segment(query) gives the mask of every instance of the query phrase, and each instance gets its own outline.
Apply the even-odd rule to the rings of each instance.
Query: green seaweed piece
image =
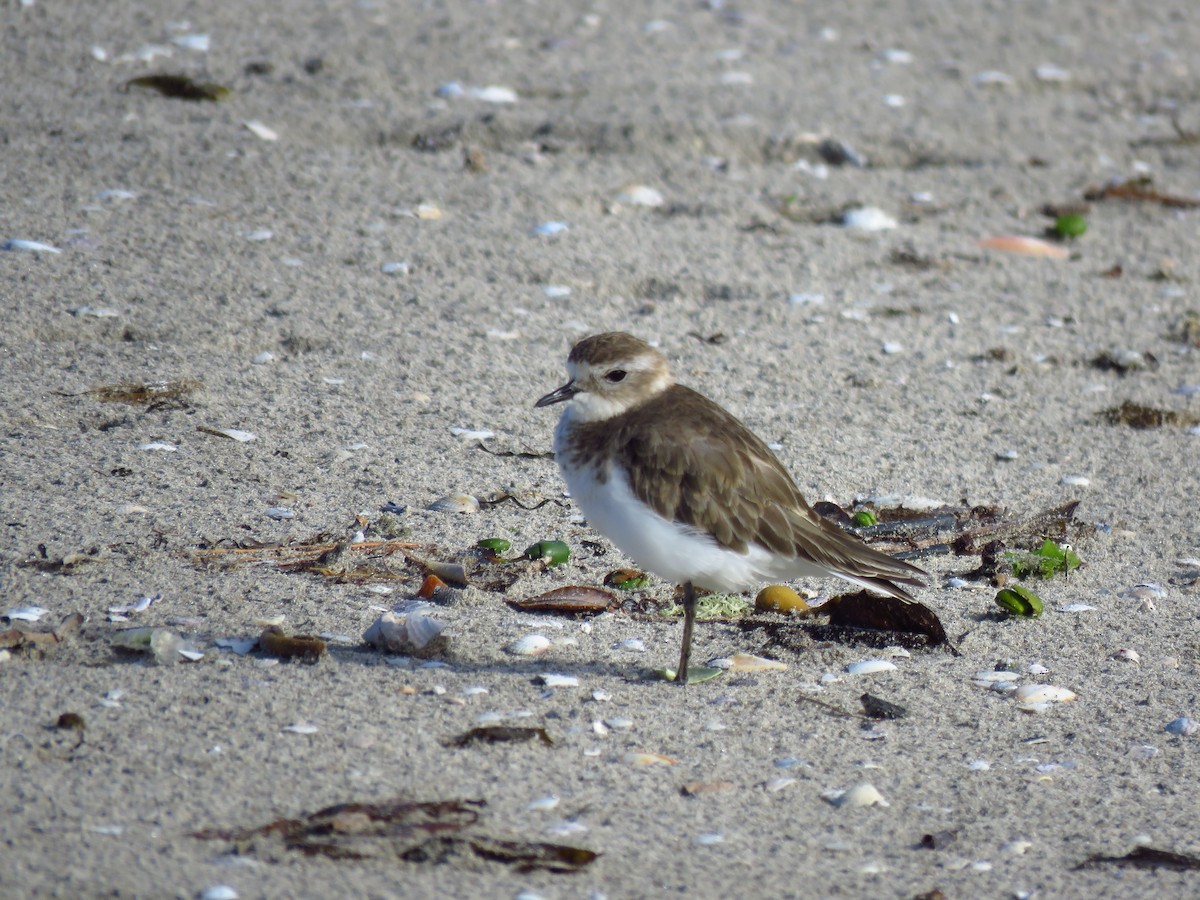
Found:
[[[1010,551],[1005,555],[1011,564],[1015,576],[1022,579],[1033,577],[1048,579],[1058,574],[1066,574],[1081,566],[1081,561],[1069,545],[1056,543],[1048,538],[1039,549],[1026,553]]]
[[[217,102],[231,93],[231,89],[223,85],[210,82],[199,82],[189,76],[175,74],[159,73],[132,78],[125,83],[125,87],[139,87],[154,90],[165,97],[196,102]]]
[[[569,559],[570,553],[568,545],[561,541],[540,541],[525,549],[523,556],[532,560],[541,560],[548,566],[555,566],[563,564]]]
[[[1032,618],[1040,616],[1044,608],[1043,602],[1037,594],[1019,585],[1015,585],[1011,587],[1003,589],[996,594],[995,603],[1012,616],[1027,618]]]

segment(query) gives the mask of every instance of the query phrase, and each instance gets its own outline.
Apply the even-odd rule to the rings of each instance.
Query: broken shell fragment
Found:
[[[716,659],[709,661],[708,665],[720,669],[736,672],[785,671],[788,665],[780,661],[743,653],[737,653],[730,657]]]
[[[769,585],[761,590],[757,595],[755,601],[756,608],[761,611],[776,611],[796,615],[804,615],[809,613],[811,609],[805,598],[792,588],[784,585]]]
[[[443,649],[446,639],[441,635],[447,624],[415,611],[401,614],[389,612],[382,614],[364,633],[363,640],[384,652],[428,656]]]
[[[1076,694],[1068,689],[1046,684],[1033,684],[1019,687],[1014,693],[1014,697],[1022,709],[1038,712],[1043,711],[1045,705],[1062,702],[1068,702],[1076,699]]]
[[[550,647],[551,643],[549,639],[539,634],[531,634],[518,639],[510,643],[505,648],[510,654],[521,656],[538,656],[545,653]]]
[[[1193,720],[1185,716],[1181,716],[1168,724],[1164,730],[1171,734],[1182,736],[1190,736],[1196,733],[1200,728],[1200,724]]]
[[[1066,247],[1037,238],[1015,235],[999,235],[980,239],[979,244],[980,248],[1031,256],[1058,259],[1068,259],[1071,253]]]
[[[427,507],[431,511],[462,513],[470,514],[478,512],[480,507],[479,500],[474,496],[460,493],[446,496],[436,500]]]
[[[886,807],[890,805],[876,788],[869,783],[863,783],[843,792],[837,792],[827,795],[827,799],[839,808],[863,808],[873,806],[879,806]]]
[[[876,659],[870,659],[848,665],[846,668],[847,674],[858,675],[864,675],[896,670],[896,665],[888,660]]]
[[[568,675],[549,673],[542,673],[537,676],[536,680],[541,684],[547,687],[553,688],[566,687],[579,687],[579,681],[577,677]]]

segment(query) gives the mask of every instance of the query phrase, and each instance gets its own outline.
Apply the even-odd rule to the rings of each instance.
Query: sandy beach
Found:
[[[1200,494],[1199,17],[1185,4],[988,3],[455,3],[105,4],[103,10],[32,0],[0,10],[0,304],[1,629],[61,630],[62,641],[10,638],[0,654],[0,897],[510,897],[1183,897],[1200,891],[1187,861],[1088,862],[1145,848],[1200,857],[1194,789],[1200,776],[1200,534],[1189,506]],[[620,598],[648,614],[538,615],[507,604],[571,584],[599,589],[609,571],[633,565],[581,519],[548,452],[558,412],[532,403],[563,382],[566,352],[583,335],[624,329],[658,345],[681,380],[726,406],[771,445],[810,501],[998,508],[1014,521],[1077,499],[1071,545],[1084,564],[1069,575],[1028,583],[1046,602],[1038,619],[1002,616],[991,584],[966,580],[979,555],[922,557],[930,583],[917,591],[954,644],[899,651],[797,635],[788,646],[734,620],[698,624],[694,661],[751,653],[785,663],[784,671],[734,672],[684,688],[647,675],[677,661],[679,620],[650,613],[669,604],[674,586],[657,580]],[[421,589],[421,560],[468,567],[468,583],[436,592],[429,615],[447,626],[432,657],[403,660],[363,644],[366,628]],[[513,558],[538,540],[567,542],[566,565],[486,564],[475,542],[505,538]],[[270,625],[328,642],[319,661],[279,660],[250,644]],[[978,676],[1002,671],[1076,695],[1034,713]],[[308,846],[248,830],[350,803]],[[1041,239],[1063,211],[1083,216],[1086,234],[1013,252],[979,244],[998,235]],[[191,655],[117,652],[124,631],[140,626],[177,636]],[[420,804],[412,828],[380,838],[363,825],[393,800]],[[548,741],[453,744],[473,727],[543,728]],[[1132,427],[1105,415],[1129,402],[1159,412],[1152,428]],[[901,719],[864,720],[864,692],[907,708]],[[206,100],[164,95],[148,75],[183,76]],[[392,543],[355,577],[358,539]],[[282,555],[311,544],[334,554],[290,568]],[[469,513],[429,508],[455,494],[484,500]],[[504,649],[534,633],[550,644],[531,658]],[[884,802],[859,807],[838,798],[866,783]],[[884,658],[895,668],[858,676],[847,667]],[[838,584],[795,584],[829,595]]]

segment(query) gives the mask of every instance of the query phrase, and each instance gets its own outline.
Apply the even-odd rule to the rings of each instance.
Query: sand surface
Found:
[[[255,897],[909,897],[939,888],[948,897],[1184,896],[1197,892],[1197,873],[1075,867],[1093,854],[1124,854],[1140,843],[1197,855],[1198,740],[1163,730],[1179,716],[1199,718],[1198,437],[1183,427],[1137,430],[1100,423],[1096,413],[1126,400],[1196,414],[1197,350],[1176,337],[1187,311],[1200,309],[1197,210],[1102,201],[1067,261],[983,251],[982,236],[1042,233],[1042,204],[1079,200],[1087,187],[1148,172],[1160,190],[1198,196],[1197,149],[1171,127],[1199,130],[1200,19],[1186,3],[635,3],[111,3],[95,7],[42,0],[0,11],[0,240],[40,241],[62,251],[0,251],[1,610],[39,605],[47,628],[77,610],[87,618],[77,634],[44,658],[16,651],[0,664],[0,896],[194,897],[217,885]],[[774,446],[810,500],[889,494],[1002,507],[1019,516],[1078,498],[1082,570],[1040,586],[1048,611],[1036,622],[997,618],[990,590],[947,586],[978,559],[933,557],[921,600],[937,611],[962,654],[917,649],[890,673],[853,677],[845,667],[879,651],[829,642],[790,653],[733,624],[700,624],[694,659],[756,651],[785,661],[787,671],[728,676],[685,689],[641,677],[677,659],[679,624],[615,614],[584,621],[516,613],[504,602],[567,584],[596,585],[624,560],[565,504],[458,514],[426,510],[439,496],[509,491],[528,505],[564,494],[548,449],[556,412],[531,405],[562,381],[565,352],[582,335],[615,328],[658,342],[684,381],[724,403]],[[196,565],[189,551],[347,534],[390,502],[406,507],[406,535],[439,561],[461,560],[481,537],[568,541],[573,560],[548,572],[527,566],[502,594],[473,586],[440,596],[449,667],[392,666],[358,639],[380,610],[415,595],[412,578],[386,596],[361,585],[259,565]],[[443,864],[309,857],[266,844],[241,856],[193,831],[260,825],[342,801],[486,800],[478,827],[491,835],[570,843],[602,854],[578,874],[558,874],[457,857]],[[250,639],[278,615],[293,632],[347,635],[315,666],[217,648],[216,639]],[[129,624],[172,627],[207,653],[200,662],[159,666],[113,655],[112,638]],[[1039,716],[972,682],[972,674],[1002,667],[1079,695]],[[221,103],[189,102],[122,85],[150,72],[183,73],[233,89]],[[203,385],[182,404],[105,403],[94,387],[178,378]],[[492,712],[507,724],[545,726],[556,744],[444,745]],[[871,728],[806,701],[807,695],[855,713],[864,690],[907,706],[909,717]],[[899,227],[868,233],[830,223],[850,204],[882,208]],[[822,795],[869,781],[891,805],[840,809]],[[867,165],[828,165],[816,148],[827,137],[851,146]],[[540,659],[515,658],[503,646],[533,632],[553,642]],[[1091,365],[1098,354],[1128,350],[1144,364],[1125,374]],[[489,456],[452,429],[490,430],[489,448],[534,455]],[[618,199],[636,184],[661,192],[658,208]],[[161,594],[157,603],[116,623],[108,610]],[[577,676],[579,688],[544,688],[538,672]],[[65,711],[83,716],[84,733],[53,727]],[[726,781],[725,790],[684,797],[682,786]],[[675,765],[637,765],[629,753],[665,754]],[[257,439],[243,444],[202,429],[249,430]],[[488,86],[514,90],[516,103],[491,103]],[[173,41],[210,34],[207,52]],[[636,596],[670,598],[660,581]]]

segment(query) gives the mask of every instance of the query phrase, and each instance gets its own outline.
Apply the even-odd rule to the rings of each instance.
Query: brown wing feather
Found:
[[[852,575],[882,592],[905,599],[912,599],[896,584],[922,585],[922,570],[874,550],[817,514],[803,498],[789,474],[765,444],[723,408],[689,388],[674,384],[658,402],[638,407],[598,425],[589,437],[626,463],[632,492],[661,515],[711,533],[720,544],[744,553],[750,541],[782,555],[804,557],[830,569]],[[676,429],[658,419],[665,408],[682,426]]]

